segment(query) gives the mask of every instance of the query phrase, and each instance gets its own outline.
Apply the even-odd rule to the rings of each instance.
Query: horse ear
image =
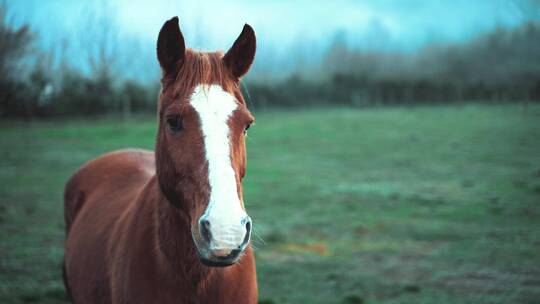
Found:
[[[224,65],[233,73],[234,77],[239,78],[245,74],[249,69],[254,59],[255,54],[256,50],[256,39],[254,31],[250,25],[245,24],[241,33],[232,46],[227,52],[223,58]]]
[[[176,16],[164,23],[159,33],[157,44],[157,56],[161,67],[165,74],[169,74],[175,72],[177,72],[184,58],[185,52],[185,45],[184,38],[180,30],[178,17]]]

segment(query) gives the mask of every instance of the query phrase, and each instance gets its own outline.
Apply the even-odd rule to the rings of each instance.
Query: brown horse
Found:
[[[224,55],[220,52],[197,52],[186,48],[178,23],[178,18],[174,17],[163,25],[157,41],[157,56],[162,69],[162,90],[159,96],[159,120],[155,152],[136,150],[117,151],[104,155],[85,164],[70,178],[65,191],[65,216],[67,237],[65,244],[64,277],[67,289],[75,303],[255,303],[257,299],[257,286],[254,256],[249,243],[252,223],[244,208],[241,182],[246,170],[245,135],[253,119],[247,108],[239,87],[240,78],[248,71],[254,58],[256,45],[254,32],[247,23],[229,51]]]

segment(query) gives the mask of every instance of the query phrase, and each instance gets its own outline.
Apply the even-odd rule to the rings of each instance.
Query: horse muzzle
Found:
[[[252,223],[250,218],[246,215],[237,223],[233,223],[223,224],[203,216],[198,222],[198,231],[193,233],[198,233],[198,236],[194,235],[194,238],[197,249],[197,253],[202,264],[213,267],[224,267],[229,266],[238,262],[249,243],[251,234]]]

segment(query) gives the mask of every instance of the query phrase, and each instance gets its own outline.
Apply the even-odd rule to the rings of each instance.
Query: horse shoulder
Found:
[[[134,149],[127,150],[121,150],[105,154],[82,165],[66,183],[64,195],[64,204],[66,229],[68,233],[77,215],[87,201],[91,200],[92,196],[103,194],[109,194],[115,190],[123,190],[124,187],[135,187],[143,181],[149,178],[155,171],[155,162],[153,152],[149,151]]]
[[[124,212],[111,233],[113,241],[109,241],[109,262],[112,298],[112,303],[132,303],[136,302],[147,303],[154,302],[161,296],[154,292],[160,289],[158,283],[158,270],[161,268],[155,236],[154,213],[154,206],[157,202],[155,189],[156,181],[154,177],[147,183],[135,202]]]

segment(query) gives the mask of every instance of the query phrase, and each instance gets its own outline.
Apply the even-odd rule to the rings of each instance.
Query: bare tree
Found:
[[[24,96],[25,90],[21,89],[23,85],[23,80],[27,73],[22,67],[24,60],[30,53],[33,36],[28,26],[24,25],[18,28],[12,25],[8,18],[7,8],[4,3],[0,3],[0,115],[10,115],[16,113],[23,114],[29,116],[31,111],[27,102],[29,100]]]
[[[80,26],[80,32],[77,34],[80,39],[81,50],[85,55],[90,73],[95,77],[105,76],[109,77],[113,73],[117,72],[117,63],[119,52],[119,37],[118,28],[115,19],[110,13],[112,10],[108,3],[104,1],[89,3],[81,12],[81,18],[83,26]]]
[[[96,90],[104,90],[104,96],[113,96],[121,79],[124,75],[120,75],[120,67],[128,65],[122,51],[121,38],[115,16],[111,15],[112,9],[108,2],[104,1],[96,3],[89,3],[87,7],[81,12],[84,26],[80,27],[81,31],[78,36],[80,37],[81,50],[85,55],[87,59],[87,67],[91,76],[96,82]],[[131,107],[130,100],[120,95],[116,95],[114,100],[109,101],[120,103],[122,113],[124,120],[128,120],[131,115]]]
[[[15,71],[18,65],[24,57],[28,54],[33,37],[28,26],[26,25],[16,28],[10,24],[7,15],[7,9],[4,4],[0,4],[0,78],[16,76],[17,73],[8,73],[11,71]]]

